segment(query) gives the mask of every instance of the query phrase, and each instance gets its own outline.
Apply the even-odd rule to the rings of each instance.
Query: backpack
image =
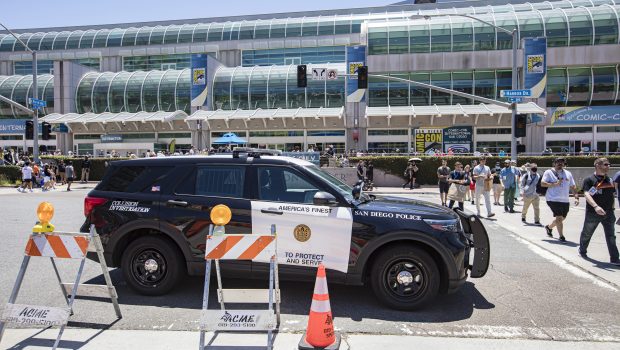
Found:
[[[541,196],[545,196],[547,191],[547,187],[543,187],[542,184],[542,176],[539,175],[540,178],[539,179],[536,185],[536,193]],[[525,179],[526,185],[529,178],[530,174],[529,173],[525,175]]]

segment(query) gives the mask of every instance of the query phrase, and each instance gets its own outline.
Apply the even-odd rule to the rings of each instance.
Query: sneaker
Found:
[[[526,223],[526,218],[524,217],[522,217],[521,221],[524,223]]]
[[[504,206],[504,210],[505,212],[509,212],[509,210],[507,206]]]
[[[515,209],[511,209],[510,208],[509,213],[517,213],[513,210]]]
[[[32,194],[33,190],[34,189],[29,189],[29,193],[30,191]]]
[[[565,242],[566,242],[566,238],[564,236],[560,236],[559,239],[560,241]]]
[[[490,215],[489,213],[487,217],[490,217],[488,218],[493,217],[495,216],[495,213],[490,213]]]
[[[545,229],[548,237],[553,237],[552,229],[547,226],[549,225],[544,226]]]
[[[534,223],[535,225],[539,225],[540,226],[541,225],[540,221],[535,221]]]
[[[584,259],[588,259],[587,253],[582,253],[584,252],[579,251],[579,256]]]

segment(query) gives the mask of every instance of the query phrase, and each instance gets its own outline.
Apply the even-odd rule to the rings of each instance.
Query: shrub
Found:
[[[2,165],[4,166],[0,166],[0,177],[4,178],[6,182],[14,183],[19,180],[21,180],[21,169],[17,166],[8,166]]]
[[[100,181],[103,177],[106,168],[105,163],[114,161],[125,160],[130,158],[90,158],[91,164],[89,179],[91,181]],[[75,175],[78,180],[81,178],[82,168],[82,164],[85,158],[77,158],[62,156],[43,156],[42,159],[43,163],[53,163],[58,164],[59,161],[69,160],[73,162],[73,166],[75,171]]]

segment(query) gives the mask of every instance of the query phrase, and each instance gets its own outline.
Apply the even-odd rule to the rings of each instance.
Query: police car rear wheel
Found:
[[[121,266],[123,274],[125,280],[131,288],[144,295],[163,295],[170,291],[178,282],[183,275],[182,255],[168,241],[163,238],[155,236],[146,236],[138,239],[130,243],[123,255]]]
[[[440,273],[434,259],[422,249],[412,246],[390,247],[381,253],[374,262],[371,272],[371,280],[374,293],[381,302],[393,308],[403,310],[411,310],[423,307],[436,297],[439,289],[440,279]]]

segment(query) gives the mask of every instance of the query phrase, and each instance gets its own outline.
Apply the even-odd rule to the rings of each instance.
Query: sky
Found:
[[[286,12],[381,6],[394,3],[399,0],[309,0],[305,1],[265,0],[261,1],[239,0],[205,0],[201,1],[191,0],[148,0],[32,0],[1,0],[0,22],[10,29],[37,28],[139,22],[167,20],[201,18]]]

